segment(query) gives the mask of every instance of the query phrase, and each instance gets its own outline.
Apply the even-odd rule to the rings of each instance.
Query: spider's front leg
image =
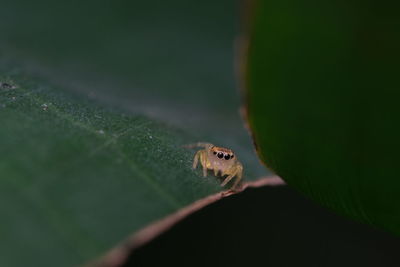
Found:
[[[221,185],[222,187],[224,186],[231,181],[233,177],[237,176],[237,178],[234,184],[231,189],[234,190],[238,184],[241,180],[242,178],[243,168],[241,164],[237,164],[232,168],[231,168],[229,172],[229,176],[223,181]]]
[[[237,173],[237,177],[235,182],[231,189],[234,190],[235,190],[240,182],[241,182],[243,174],[243,167],[240,163],[240,166],[236,167],[238,168]]]
[[[214,170],[214,175],[217,177],[219,173],[219,169],[217,168],[212,169]]]

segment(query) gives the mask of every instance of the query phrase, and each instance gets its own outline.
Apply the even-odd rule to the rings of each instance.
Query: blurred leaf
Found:
[[[0,227],[1,266],[72,266],[84,263],[100,255],[138,229],[202,197],[220,190],[217,178],[201,179],[190,167],[193,151],[184,150],[180,145],[200,141],[206,141],[229,147],[236,151],[245,168],[245,179],[255,179],[266,173],[257,160],[238,114],[239,100],[234,91],[232,63],[233,7],[231,2],[198,1],[189,4],[184,1],[161,2],[157,5],[127,1],[87,1],[76,3],[72,1],[12,1],[4,0],[0,12],[0,82],[15,85],[14,89],[5,86],[0,89],[0,177],[1,199],[0,212],[4,215]]]
[[[262,160],[287,182],[320,203],[359,220],[380,226],[398,234],[400,233],[400,186],[398,157],[400,129],[398,121],[400,113],[398,102],[400,86],[398,76],[400,58],[398,51],[400,37],[398,9],[398,3],[369,1],[268,1],[256,1],[252,20],[246,72],[249,122]]]

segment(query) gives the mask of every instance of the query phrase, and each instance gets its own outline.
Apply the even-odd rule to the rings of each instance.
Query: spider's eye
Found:
[[[214,151],[213,154],[216,155],[218,153]]]
[[[223,158],[224,157],[223,153],[220,152],[217,154],[218,158]]]
[[[229,160],[230,158],[230,156],[231,155],[227,154],[224,156],[225,160]]]
[[[232,153],[231,158],[234,158],[234,155]]]

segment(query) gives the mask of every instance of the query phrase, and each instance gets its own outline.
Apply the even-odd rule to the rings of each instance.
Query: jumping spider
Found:
[[[203,176],[206,177],[207,175],[207,170],[213,170],[216,177],[219,173],[221,177],[227,175],[227,176],[221,184],[221,186],[224,186],[236,176],[236,180],[231,189],[231,190],[235,190],[242,178],[243,170],[242,164],[238,161],[236,156],[232,150],[226,148],[218,147],[212,144],[208,143],[198,143],[186,146],[187,148],[201,147],[205,148],[200,150],[195,154],[193,162],[193,169],[197,168],[198,163],[199,159],[203,169]]]

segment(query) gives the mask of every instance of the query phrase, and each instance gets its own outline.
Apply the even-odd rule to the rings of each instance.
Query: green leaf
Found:
[[[398,122],[400,112],[398,103],[400,86],[398,77],[399,61],[399,17],[394,10],[398,10],[398,5],[391,2],[361,1],[347,1],[345,5],[339,1],[257,1],[253,13],[246,71],[249,120],[260,157],[271,168],[291,185],[318,202],[348,216],[382,227],[395,233],[400,234],[400,186],[398,157],[400,128]]]
[[[2,106],[0,114],[2,149],[3,158],[0,167],[2,204],[0,209],[3,216],[1,231],[3,251],[10,252],[1,257],[2,266],[25,266],[35,258],[35,265],[46,266],[51,258],[64,261],[61,265],[69,266],[84,262],[109,248],[143,225],[211,193],[220,190],[216,179],[200,179],[196,172],[191,171],[191,153],[181,146],[190,140],[186,134],[141,116],[129,116],[95,107],[89,103],[73,101],[56,92],[57,88],[53,88],[41,82],[19,79],[18,75],[12,78],[18,88],[1,91],[0,99]],[[18,257],[21,247],[23,245],[26,257]]]
[[[170,1],[160,5],[114,1],[84,1],[78,4],[67,1],[3,1],[0,11],[0,31],[2,35],[0,45],[0,81],[3,85],[0,91],[0,203],[0,212],[3,218],[0,227],[0,266],[74,266],[88,262],[101,255],[135,231],[198,199],[221,190],[218,180],[211,176],[203,180],[200,170],[190,170],[194,152],[181,147],[185,144],[204,141],[232,148],[245,166],[245,180],[252,180],[266,174],[253,152],[250,141],[238,114],[239,104],[238,95],[235,91],[232,67],[233,7],[225,3],[203,2],[192,8],[182,5],[181,1]]]

